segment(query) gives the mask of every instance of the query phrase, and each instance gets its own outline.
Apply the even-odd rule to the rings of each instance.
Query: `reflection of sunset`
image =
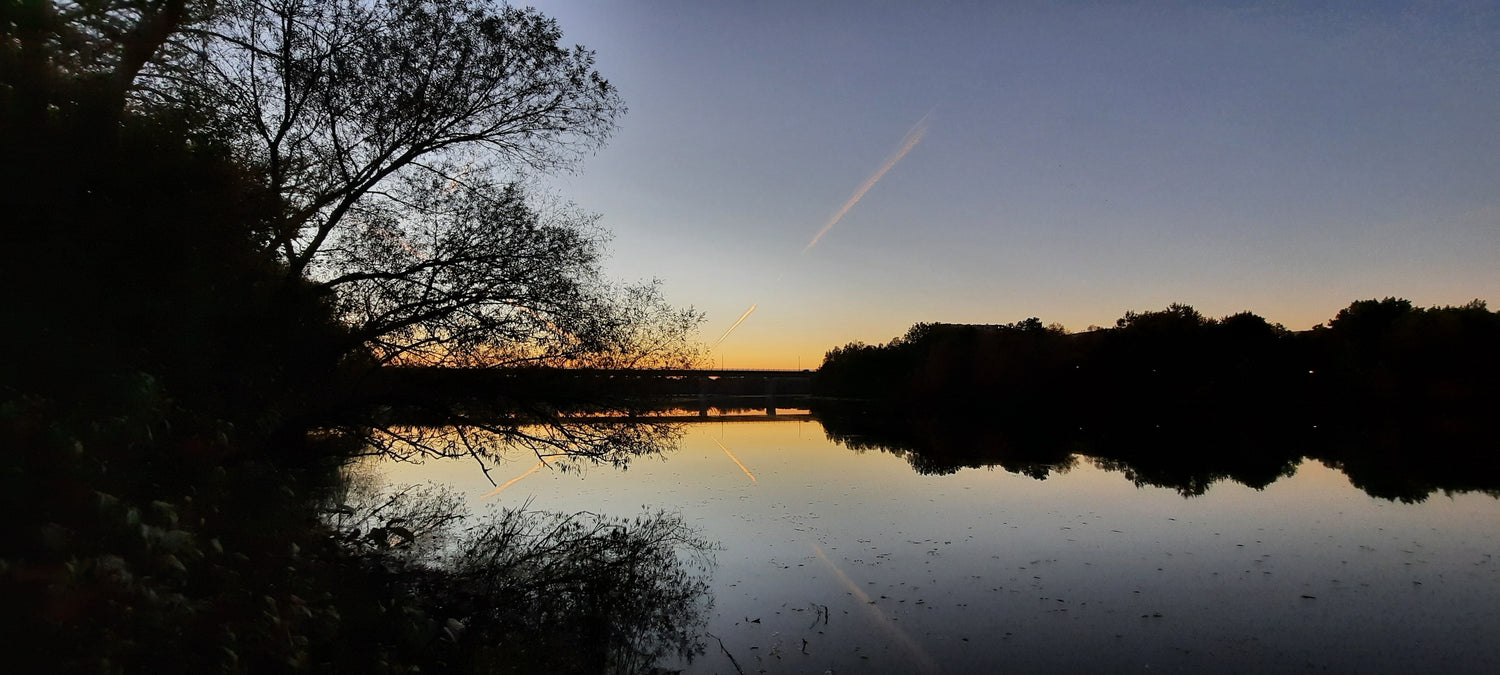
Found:
[[[1184,671],[1500,672],[1500,426],[1500,310],[1500,196],[1500,77],[1500,1],[1489,3],[1161,3],[860,3],[857,9],[795,3],[635,3],[481,0],[188,2],[9,2],[18,67],[0,67],[0,156],[11,156],[0,197],[20,244],[2,248],[12,322],[0,384],[0,438],[26,451],[0,455],[19,530],[0,566],[0,595],[20,620],[11,640],[48,671],[129,662],[146,671],[315,660],[333,672],[448,670],[899,673]]]
[[[1045,671],[1051,657],[1046,626],[1076,631],[1078,670],[1107,671],[1103,659],[1117,658],[1116,632],[1148,652],[1208,670],[1209,657],[1172,652],[1181,637],[1140,616],[1156,612],[1217,631],[1259,630],[1278,621],[1294,629],[1277,637],[1297,650],[1318,643],[1311,636],[1327,626],[1324,615],[1286,616],[1277,589],[1293,602],[1324,603],[1301,595],[1338,597],[1372,616],[1399,605],[1432,620],[1412,628],[1428,635],[1478,635],[1480,628],[1451,619],[1458,596],[1493,597],[1494,576],[1476,565],[1492,547],[1496,500],[1478,492],[1406,506],[1374,499],[1352,485],[1346,473],[1313,460],[1261,489],[1218,478],[1204,494],[1186,499],[1173,487],[1137,486],[1133,475],[1161,475],[1158,469],[1078,459],[1042,480],[1007,466],[981,461],[996,435],[979,426],[950,445],[975,452],[975,463],[941,475],[917,473],[911,461],[925,450],[882,448],[869,430],[856,435],[871,443],[858,449],[834,440],[821,422],[715,419],[685,426],[678,449],[659,460],[641,458],[623,472],[600,466],[579,474],[547,472],[527,488],[528,508],[570,513],[584,510],[626,517],[644,508],[679,508],[725,549],[718,554],[714,605],[721,617],[709,628],[735,651],[780,630],[791,658],[806,638],[808,659],[828,659],[837,672],[857,672],[880,659],[891,672],[972,672],[976,663],[1014,663],[1019,671]],[[475,507],[491,488],[471,462],[459,461],[387,465],[403,484],[438,479],[465,486]],[[1483,572],[1478,587],[1422,585],[1451,596],[1401,595],[1413,580]],[[1229,616],[1200,601],[1206,593],[1270,598]],[[828,607],[835,620],[809,628],[810,615],[788,610],[811,603]],[[723,462],[729,456],[755,483],[743,483]],[[1420,555],[1426,562],[1418,569],[1404,565]]]

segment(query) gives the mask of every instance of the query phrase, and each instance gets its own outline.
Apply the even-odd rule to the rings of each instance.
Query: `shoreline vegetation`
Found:
[[[994,464],[1039,477],[1066,466],[1073,452],[1119,468],[1139,484],[1171,487],[1186,495],[1200,494],[1221,477],[1259,488],[1286,474],[1304,457],[1318,459],[1346,472],[1355,485],[1378,497],[1417,502],[1437,491],[1481,491],[1500,497],[1500,442],[1495,439],[1492,415],[1500,399],[1500,316],[1478,300],[1460,306],[1422,308],[1400,298],[1355,301],[1322,327],[1294,333],[1247,312],[1213,320],[1180,303],[1160,311],[1128,312],[1114,327],[1070,335],[1037,319],[1001,325],[920,324],[885,345],[851,344],[831,350],[814,379],[812,409],[832,437],[854,447],[877,447],[906,456],[916,470],[935,474]]]
[[[444,490],[381,485],[355,470],[362,457],[488,459],[519,446],[544,461],[621,463],[672,448],[672,424],[592,425],[569,415],[631,412],[651,389],[640,381],[603,387],[580,369],[682,368],[699,360],[698,313],[666,306],[654,284],[622,286],[601,278],[602,236],[593,217],[526,192],[525,174],[565,168],[606,141],[625,107],[586,49],[562,45],[557,23],[534,11],[481,0],[306,2],[119,0],[93,3],[7,2],[0,14],[0,206],[10,238],[0,252],[7,322],[0,334],[0,496],[9,516],[0,545],[0,589],[15,665],[64,672],[653,672],[703,653],[713,547],[676,515],[650,512],[628,520],[520,511],[472,514]],[[1211,322],[1182,306],[1127,317],[1117,329],[1068,336],[1031,321],[987,328],[924,324],[890,345],[839,347],[811,381],[812,392],[936,419],[942,409],[1044,434],[1073,425],[1134,430],[1149,423],[1208,437],[1204,444],[1170,443],[1170,458],[1190,465],[1224,437],[1256,462],[1253,476],[1276,476],[1288,455],[1261,453],[1306,429],[1431,419],[1435,435],[1374,450],[1442,465],[1451,476],[1496,476],[1494,445],[1478,415],[1495,404],[1497,318],[1481,304],[1423,310],[1392,299],[1353,304],[1325,330],[1293,335],[1246,314]],[[942,455],[971,441],[898,426],[870,433],[870,416],[822,401],[828,433],[910,453],[935,472],[991,460]],[[1138,468],[1144,482],[1178,483]],[[1330,455],[1348,467],[1369,455]],[[1154,440],[1120,445],[1151,453]]]
[[[28,672],[642,672],[701,653],[711,549],[679,515],[647,512],[628,520],[516,510],[473,514],[443,490],[373,485],[350,472],[367,455],[488,457],[520,445],[553,462],[623,462],[635,454],[661,452],[673,438],[668,427],[598,430],[557,418],[558,409],[607,407],[586,392],[517,391],[481,410],[439,393],[416,399],[382,384],[387,369],[400,364],[610,367],[678,364],[691,359],[698,313],[666,306],[654,284],[619,285],[601,276],[604,234],[591,215],[524,188],[526,173],[563,169],[604,143],[625,109],[617,91],[595,68],[592,51],[562,44],[558,24],[537,12],[485,0],[383,0],[351,2],[113,0],[89,3],[9,2],[0,7],[0,208],[7,225],[0,272],[8,300],[0,340],[0,497],[10,517],[0,544],[0,588],[13,664]],[[442,421],[455,437],[398,425],[391,411]]]
[[[905,457],[917,472],[939,474],[992,465],[1041,479],[1084,456],[1142,485],[1167,487],[1193,497],[1225,478],[1259,489],[1290,474],[1303,458],[1316,459],[1346,473],[1354,484],[1374,497],[1416,503],[1438,492],[1478,491],[1500,497],[1500,449],[1490,417],[1500,400],[1500,316],[1478,300],[1456,306],[1421,308],[1402,298],[1356,300],[1318,328],[1295,333],[1248,312],[1214,320],[1181,303],[1157,311],[1129,312],[1112,327],[1071,334],[1035,319],[1000,325],[920,324],[885,345],[851,344],[830,350],[822,368],[806,374],[737,372],[692,377],[688,371],[398,369],[388,372],[393,390],[451,395],[443,410],[496,403],[506,391],[552,392],[551,399],[579,398],[558,392],[590,392],[611,406],[572,414],[651,422],[654,410],[675,409],[674,421],[706,420],[709,409],[770,412],[788,406],[809,410],[831,439],[855,450],[879,449]]]

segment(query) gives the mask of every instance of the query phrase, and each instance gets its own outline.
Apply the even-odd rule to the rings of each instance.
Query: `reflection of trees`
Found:
[[[569,672],[646,673],[664,659],[690,659],[703,651],[699,639],[710,601],[706,578],[713,548],[677,515],[653,513],[627,521],[584,513],[569,515],[506,509],[477,517],[464,511],[453,493],[435,486],[391,488],[356,474],[325,517],[346,549],[359,555],[358,573],[339,588],[339,605],[349,615],[351,633],[396,654],[345,655],[346,665],[363,669],[379,668],[390,662],[426,664],[439,669],[472,672]],[[420,650],[420,658],[400,651]]]
[[[1250,447],[1234,438],[1219,434],[1202,433],[1198,430],[1147,431],[1142,429],[1135,438],[1122,434],[1081,445],[1100,468],[1121,473],[1136,485],[1171,488],[1186,496],[1202,496],[1216,481],[1229,480],[1260,490],[1281,478],[1292,476],[1302,455],[1276,447]]]
[[[1187,496],[1201,495],[1214,483],[1227,478],[1259,489],[1292,472],[1301,455],[1268,429],[1252,433],[1246,426],[1229,435],[1204,426],[1111,425],[1095,422],[1083,426],[1061,419],[1008,416],[926,416],[916,420],[893,414],[861,416],[819,408],[816,412],[832,440],[858,451],[878,449],[903,457],[921,474],[947,474],[963,468],[997,467],[1043,480],[1053,472],[1066,472],[1083,456],[1105,470],[1117,471],[1139,486],[1169,487]]]
[[[1347,474],[1354,485],[1374,497],[1411,502],[1425,500],[1431,493],[1478,491],[1500,496],[1500,450],[1490,428],[1459,417],[1362,418],[1356,423],[1314,426],[1272,417],[1227,414],[1173,417],[1158,424],[1104,417],[988,415],[904,415],[900,412],[823,404],[814,409],[830,439],[856,451],[879,450],[900,456],[921,474],[949,474],[964,468],[995,467],[1041,479],[1070,468],[1081,456],[1101,468],[1119,472],[1136,485],[1171,488],[1188,497],[1204,494],[1213,484],[1227,479],[1259,490],[1291,474],[1304,458],[1320,460]]]
[[[853,416],[824,402],[813,408],[829,425],[830,437],[860,448],[867,444],[898,452],[921,471],[943,473],[963,466],[1002,465],[1015,471],[1043,474],[1056,457],[1077,451],[1143,485],[1169,486],[1187,495],[1203,494],[1216,480],[1231,479],[1259,489],[1285,475],[1305,456],[1340,466],[1356,484],[1375,496],[1413,501],[1438,490],[1493,490],[1500,482],[1500,464],[1490,421],[1500,398],[1500,315],[1478,300],[1460,306],[1420,308],[1403,299],[1355,301],[1325,326],[1296,334],[1247,312],[1214,320],[1181,303],[1159,311],[1127,312],[1114,327],[1070,335],[1037,319],[1006,325],[919,324],[886,345],[853,344],[830,350],[814,382],[817,394],[858,400],[885,412],[869,417]]]
[[[621,467],[635,457],[660,454],[674,447],[681,434],[681,425],[643,422],[560,420],[549,424],[487,423],[456,419],[440,426],[384,426],[369,429],[367,453],[404,461],[438,458],[472,458],[483,466],[511,451],[533,452],[539,460],[558,463],[565,467],[582,462],[603,463]]]
[[[1438,492],[1450,493],[1481,492],[1500,497],[1500,444],[1488,419],[1460,412],[1415,414],[1411,411],[1372,410],[1355,421],[1322,430],[1316,451],[1309,454],[1344,472],[1355,486],[1376,497],[1407,502],[1419,502]]]
[[[534,454],[539,460],[567,468],[578,463],[626,464],[633,457],[660,454],[674,448],[681,434],[681,426],[635,415],[655,399],[629,396],[631,378],[614,378],[609,371],[514,368],[470,370],[391,367],[367,379],[370,399],[393,403],[380,406],[360,426],[346,428],[346,434],[367,444],[364,452],[404,461],[432,458],[471,458],[484,468],[504,454],[517,451]]]
[[[879,450],[902,457],[919,473],[933,475],[950,474],[964,468],[998,467],[1044,480],[1052,472],[1064,473],[1074,466],[1072,439],[1060,434],[1049,434],[1044,429],[1023,437],[1008,433],[996,425],[939,417],[910,418],[855,406],[830,406],[825,403],[814,410],[829,439],[856,451]]]

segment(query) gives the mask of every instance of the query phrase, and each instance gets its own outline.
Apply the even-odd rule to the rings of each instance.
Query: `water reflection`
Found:
[[[343,546],[361,555],[366,569],[358,589],[343,589],[349,600],[340,606],[369,610],[347,613],[351,631],[375,644],[421,644],[426,663],[461,672],[558,672],[653,673],[663,660],[689,662],[703,651],[702,634],[712,602],[708,587],[713,547],[677,514],[660,511],[625,518],[583,512],[568,514],[509,507],[475,515],[459,494],[445,485],[393,485],[366,465],[349,473],[343,489],[325,510],[327,522]]]
[[[909,417],[857,407],[822,404],[815,411],[830,439],[859,452],[877,450],[903,457],[918,474],[947,475],[965,468],[994,467],[1040,479],[1071,469],[1082,458],[1142,486],[1172,488],[1184,496],[1200,496],[1225,479],[1260,490],[1292,474],[1303,459],[1316,459],[1342,470],[1354,484],[1375,497],[1417,503],[1436,493],[1480,492],[1500,497],[1500,444],[1490,427],[1469,420],[1426,416],[1383,416],[1335,426],[1224,414],[1191,418],[1165,415],[1165,423],[1106,421],[1043,416],[1023,418],[998,414],[991,421],[965,417]]]
[[[677,450],[631,464],[627,472],[604,467],[574,473],[540,469],[500,494],[468,463],[385,466],[401,482],[446,481],[475,504],[622,515],[667,508],[721,547],[710,583],[715,605],[707,614],[708,651],[690,664],[658,663],[695,673],[814,672],[1115,672],[1123,670],[1277,670],[1290,664],[1346,672],[1403,672],[1424,668],[1483,673],[1500,664],[1492,608],[1500,599],[1500,569],[1494,568],[1500,502],[1478,493],[1408,505],[1371,497],[1323,461],[1250,468],[1202,461],[1181,473],[1139,462],[1140,449],[1104,459],[1078,457],[1079,438],[1028,447],[1007,434],[973,435],[935,426],[918,432],[902,427],[906,445],[886,452],[867,427],[805,421],[738,423],[720,420],[684,427]],[[518,451],[504,473],[517,476],[535,465],[535,458]],[[1213,436],[1195,446],[1184,441],[1172,446],[1213,456]],[[831,438],[858,439],[865,451],[855,453]],[[989,455],[964,454],[965,447],[1001,449]],[[913,459],[936,472],[913,472]],[[1183,484],[1197,497],[1182,499]]]
[[[812,547],[820,561],[825,564],[848,593],[859,601],[870,615],[876,628],[894,644],[898,645],[906,659],[913,666],[913,670],[924,675],[941,672],[938,664],[927,651],[878,606],[878,602],[873,599],[848,576],[824,551],[818,544],[814,543]]]
[[[547,423],[527,422],[494,423],[471,419],[460,419],[439,425],[422,426],[396,425],[377,427],[367,430],[364,437],[367,447],[365,455],[400,461],[420,461],[428,459],[465,458],[476,462],[488,477],[490,465],[499,458],[521,452],[533,455],[542,463],[566,470],[590,464],[626,465],[633,459],[665,453],[676,447],[682,428],[681,422],[654,416],[630,417],[612,416],[557,417]]]

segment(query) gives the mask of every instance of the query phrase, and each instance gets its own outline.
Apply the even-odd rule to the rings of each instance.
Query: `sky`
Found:
[[[1212,317],[1248,310],[1298,331],[1326,321],[1353,300],[1398,296],[1426,306],[1500,299],[1500,3],[908,2],[643,2],[558,0],[530,3],[559,22],[566,43],[586,45],[630,108],[608,145],[547,184],[613,232],[606,274],[623,281],[660,279],[668,302],[707,313],[699,338],[711,345],[753,306],[755,310],[712,350],[711,362],[731,368],[814,368],[835,345],[887,342],[918,322],[1009,323],[1035,316],[1075,331],[1181,301]]]

